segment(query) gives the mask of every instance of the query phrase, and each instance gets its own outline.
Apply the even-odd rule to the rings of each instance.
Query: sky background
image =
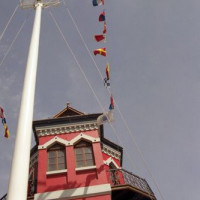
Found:
[[[62,31],[101,103],[106,111],[109,105],[109,92],[104,86],[100,76],[79,35],[66,9],[68,8],[77,24],[90,52],[97,48],[106,47],[108,52],[107,57],[93,56],[100,72],[105,76],[105,67],[107,60],[110,64],[111,88],[115,101],[119,108],[114,110],[115,120],[112,124],[117,132],[114,132],[109,124],[105,124],[105,137],[124,147],[124,153],[123,168],[145,178],[154,192],[158,200],[199,200],[200,192],[200,100],[200,1],[196,0],[105,0],[105,6],[93,7],[92,0],[66,0],[67,7],[63,3],[57,8],[47,8],[43,10],[36,90],[35,95],[34,120],[45,119],[53,116],[66,107],[67,100],[76,109],[88,113],[98,113],[102,111],[80,70],[49,14],[51,10]],[[0,64],[3,58],[4,62],[0,66],[0,106],[4,108],[10,133],[10,139],[3,138],[4,130],[0,123],[0,197],[4,195],[7,191],[20,105],[26,63],[34,16],[34,9],[23,10],[19,8],[0,42]],[[0,34],[2,33],[9,19],[19,2],[15,0],[0,0]],[[101,33],[103,29],[103,23],[98,22],[98,15],[105,8],[107,25],[107,43],[96,43],[93,39],[93,35]],[[25,19],[26,23],[6,57],[4,57]],[[132,139],[133,136],[143,154],[148,167],[147,169]],[[132,137],[128,134],[128,130],[118,112],[122,113],[131,131]],[[162,196],[155,185],[153,177],[156,181]],[[32,145],[36,144],[32,138]],[[148,170],[153,174],[152,178]]]

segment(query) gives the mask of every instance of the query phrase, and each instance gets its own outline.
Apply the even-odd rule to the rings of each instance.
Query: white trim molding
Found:
[[[43,145],[39,145],[38,147],[39,151],[41,149],[47,149],[53,145],[53,144],[58,143],[59,143],[65,146],[72,146],[78,142],[83,139],[92,143],[99,142],[100,142],[100,138],[94,138],[83,133],[80,133],[80,134],[71,140],[70,141],[66,140],[63,139],[57,136],[56,136],[44,144]]]
[[[46,149],[53,145],[53,144],[57,143],[61,144],[65,146],[67,146],[68,141],[56,136],[44,144],[43,145],[39,145],[38,148],[39,149]]]
[[[77,143],[81,140],[84,139],[89,142],[93,143],[96,142],[100,142],[100,138],[94,138],[90,136],[83,134],[85,133],[81,133],[73,139],[71,140],[69,145],[73,145]]]
[[[96,169],[96,166],[89,166],[85,167],[79,167],[74,170],[78,171],[81,171],[93,169]]]
[[[85,187],[81,187],[72,189],[62,190],[55,191],[42,193],[38,193],[34,195],[34,200],[60,200],[64,199],[66,200],[70,199],[83,198],[102,195],[111,195],[111,188],[110,184],[103,184],[99,185]]]
[[[67,169],[62,169],[64,170],[58,170],[48,171],[47,170],[46,175],[58,174],[65,173],[67,172]]]
[[[104,164],[108,165],[109,166],[111,162],[117,169],[119,169],[122,167],[119,167],[117,163],[111,158],[113,157],[108,158],[105,162],[104,160]]]

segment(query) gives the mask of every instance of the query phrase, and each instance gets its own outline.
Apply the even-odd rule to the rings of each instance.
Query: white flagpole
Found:
[[[28,177],[30,156],[31,139],[32,131],[33,109],[34,105],[35,87],[37,68],[38,59],[39,43],[40,30],[41,20],[42,7],[43,5],[41,1],[37,0],[35,6],[36,10],[34,23],[33,27],[32,36],[30,44],[25,76],[24,82],[24,86],[22,96],[21,105],[18,122],[18,126],[16,136],[15,146],[14,150],[11,170],[8,191],[8,200],[26,200],[27,198]]]

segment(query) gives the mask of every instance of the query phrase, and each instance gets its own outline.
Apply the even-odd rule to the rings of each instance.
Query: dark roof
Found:
[[[55,115],[53,118],[57,118],[71,116],[84,115],[84,113],[77,110],[71,107],[70,104],[67,104],[67,107]]]

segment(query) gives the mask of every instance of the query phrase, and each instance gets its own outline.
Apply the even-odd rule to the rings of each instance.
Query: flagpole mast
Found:
[[[10,177],[8,189],[8,200],[26,200],[27,198],[28,179],[30,156],[31,141],[32,129],[33,113],[34,103],[35,89],[37,68],[39,47],[39,43],[41,20],[42,8],[52,6],[59,6],[59,0],[49,1],[45,0],[45,3],[40,0],[32,0],[33,2],[22,0],[21,4],[22,8],[35,8],[35,17],[33,26],[32,35],[30,43],[25,75],[24,81],[24,85],[22,95],[21,104],[18,121],[18,125],[16,135],[15,145],[14,150],[12,162]]]
[[[27,61],[26,70],[22,95],[20,112],[19,113],[18,126],[16,135],[15,146],[14,150],[11,170],[8,191],[8,200],[23,200],[27,199],[28,176],[29,168],[30,155],[31,139],[32,128],[33,112],[34,103],[35,87],[37,67],[38,60],[39,42],[41,19],[42,6],[44,6],[40,0],[35,3],[35,9],[36,9],[34,22],[31,41],[30,44],[28,57]]]

